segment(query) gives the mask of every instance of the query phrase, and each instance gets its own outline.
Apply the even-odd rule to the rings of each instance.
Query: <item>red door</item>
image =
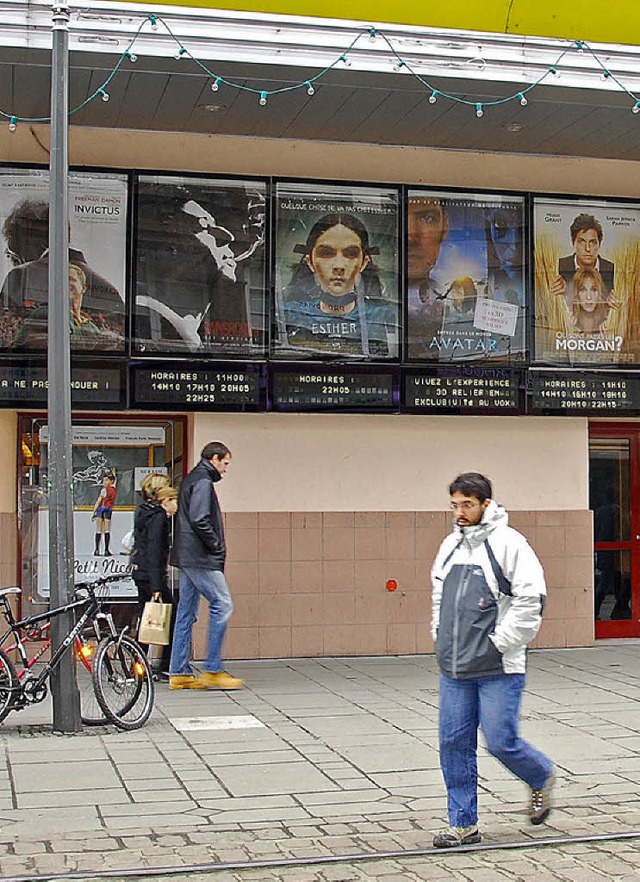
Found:
[[[589,473],[590,507],[594,514],[594,609],[596,638],[640,636],[640,492],[640,428],[632,424],[604,424],[595,424],[590,427],[590,468]]]

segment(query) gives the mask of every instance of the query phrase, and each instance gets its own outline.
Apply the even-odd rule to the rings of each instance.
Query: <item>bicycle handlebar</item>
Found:
[[[86,590],[90,594],[94,594],[97,587],[113,582],[120,581],[124,578],[127,578],[129,574],[124,574],[115,574],[102,576],[92,580],[74,583],[74,592],[77,596],[78,591]]]

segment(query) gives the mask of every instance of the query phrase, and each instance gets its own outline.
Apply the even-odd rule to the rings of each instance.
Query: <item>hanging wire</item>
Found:
[[[439,98],[473,108],[479,118],[483,116],[485,109],[517,101],[523,106],[527,105],[529,94],[539,86],[550,76],[556,75],[567,55],[573,51],[589,54],[600,68],[604,79],[613,81],[633,102],[632,111],[637,114],[640,107],[640,97],[626,86],[619,78],[608,69],[588,43],[581,40],[574,41],[561,52],[555,62],[534,82],[511,95],[499,99],[487,100],[461,98],[439,88],[415,70],[409,62],[401,56],[385,32],[370,26],[359,31],[348,46],[338,55],[334,61],[303,81],[273,89],[254,87],[229,79],[212,70],[186,48],[164,19],[156,14],[148,14],[141,21],[136,31],[105,80],[93,93],[68,112],[70,117],[78,113],[98,98],[106,102],[110,99],[107,88],[119,71],[126,59],[134,63],[138,57],[131,51],[148,23],[155,32],[160,23],[177,47],[176,58],[188,58],[213,81],[211,88],[216,92],[222,86],[259,96],[259,103],[265,107],[269,97],[302,89],[311,97],[316,93],[315,85],[340,64],[350,66],[349,54],[363,37],[374,43],[379,37],[388,48],[395,62],[393,69],[398,72],[406,71],[430,93],[429,102],[433,104]],[[51,123],[51,117],[23,117],[13,111],[9,112],[0,108],[0,118],[8,119],[10,131],[15,131],[18,123]]]

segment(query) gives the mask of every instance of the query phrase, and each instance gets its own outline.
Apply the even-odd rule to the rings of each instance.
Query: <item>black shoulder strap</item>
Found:
[[[484,543],[491,566],[497,581],[500,593],[510,596],[512,596],[511,584],[502,571],[492,550],[487,538]]]

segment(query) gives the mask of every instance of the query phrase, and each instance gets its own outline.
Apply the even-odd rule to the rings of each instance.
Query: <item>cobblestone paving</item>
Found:
[[[430,848],[433,831],[444,825],[444,794],[437,758],[437,681],[433,657],[423,657],[300,660],[237,663],[232,669],[247,680],[250,688],[236,693],[170,692],[159,684],[157,709],[147,727],[135,733],[122,733],[103,726],[72,737],[50,734],[50,707],[45,704],[8,718],[0,732],[0,876],[5,878],[126,871],[139,868],[163,879],[306,882],[340,882],[350,880],[563,880],[638,879],[640,872],[639,838],[509,849],[413,855],[408,852]],[[640,802],[637,783],[640,772],[640,671],[637,641],[617,641],[582,650],[544,650],[531,653],[527,695],[523,711],[523,735],[551,755],[558,767],[557,806],[546,826],[531,828],[525,814],[526,788],[483,752],[480,761],[480,809],[485,844],[640,832]],[[203,866],[305,859],[346,856],[345,862],[199,872]],[[348,856],[376,853],[388,856],[349,862]],[[179,875],[161,875],[171,867],[185,867]]]

